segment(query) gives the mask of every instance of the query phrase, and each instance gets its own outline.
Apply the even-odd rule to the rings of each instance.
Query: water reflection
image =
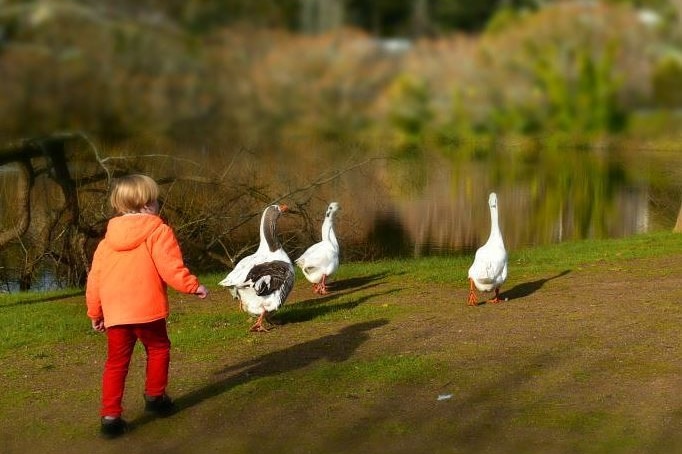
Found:
[[[394,248],[384,246],[384,251],[404,251],[404,245],[410,244],[414,256],[447,253],[471,252],[486,240],[490,230],[490,223],[487,196],[492,191],[498,192],[500,221],[506,245],[511,249],[578,239],[619,237],[673,227],[667,224],[657,225],[652,222],[651,210],[664,211],[657,219],[674,219],[678,206],[652,206],[649,195],[653,184],[663,191],[679,191],[679,184],[656,181],[657,170],[653,162],[644,163],[641,157],[631,161],[615,152],[575,150],[544,150],[535,154],[508,152],[480,155],[473,159],[449,158],[432,154],[422,162],[428,167],[426,179],[418,190],[393,196],[393,211],[375,213],[375,223],[390,234],[369,236],[369,240],[383,239],[392,243]],[[402,172],[414,167],[414,161],[406,160]]]
[[[513,251],[525,247],[588,238],[611,238],[664,229],[672,229],[680,206],[682,156],[667,155],[661,158],[651,154],[605,150],[591,151],[576,149],[468,149],[460,147],[446,150],[401,149],[386,159],[374,160],[323,185],[310,185],[322,172],[341,168],[342,164],[329,157],[295,155],[295,159],[256,153],[248,156],[247,164],[262,173],[267,169],[268,192],[275,194],[291,193],[291,188],[314,187],[313,194],[301,192],[300,199],[285,202],[302,203],[309,211],[311,224],[296,216],[282,221],[282,234],[286,237],[287,252],[295,258],[310,244],[311,236],[307,229],[311,225],[317,233],[327,204],[336,200],[344,208],[337,225],[343,261],[368,260],[386,257],[403,257],[454,254],[470,254],[486,240],[490,231],[488,194],[493,191],[498,194],[500,223],[507,250]],[[23,250],[16,244],[0,253],[0,277],[8,286],[0,291],[17,291],[8,272],[27,260]],[[258,218],[237,233],[230,234],[230,241],[252,244],[258,228]],[[40,290],[59,286],[55,274],[48,271],[34,279],[32,288]],[[5,218],[11,214],[8,181],[0,177],[0,202]],[[38,207],[47,211],[51,203],[45,202]],[[3,226],[12,225],[12,219],[4,219]],[[270,164],[261,168],[258,158]]]

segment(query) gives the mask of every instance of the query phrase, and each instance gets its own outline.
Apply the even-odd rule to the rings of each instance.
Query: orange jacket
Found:
[[[198,279],[185,267],[179,245],[171,228],[162,221],[160,217],[150,214],[131,214],[114,218],[109,221],[105,236],[96,249],[87,281],[86,293],[87,313],[88,317],[94,320],[103,319],[106,327],[124,324],[144,323],[167,318],[169,310],[166,288],[167,284],[182,293],[195,293],[199,285]]]

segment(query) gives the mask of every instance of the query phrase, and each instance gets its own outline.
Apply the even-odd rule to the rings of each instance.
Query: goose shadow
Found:
[[[331,292],[338,292],[356,289],[386,278],[389,274],[388,271],[365,276],[355,277],[329,282],[327,286]]]
[[[313,363],[323,360],[336,363],[344,362],[356,351],[358,347],[370,338],[369,331],[388,324],[388,319],[379,319],[347,326],[336,333],[328,335],[283,349],[271,352],[255,358],[233,365],[226,366],[213,374],[218,377],[214,382],[185,394],[179,396],[174,399],[177,413],[190,408],[248,382],[253,379],[284,374],[306,367]],[[154,416],[145,414],[131,421],[130,424],[133,429],[144,425],[155,419]]]
[[[367,290],[385,284],[381,281],[390,273],[383,272],[371,275],[351,278],[327,284],[330,291],[324,295],[316,295],[306,299],[301,299],[295,303],[295,307],[301,307],[320,306],[346,295],[363,290]]]
[[[551,277],[523,283],[517,285],[510,289],[500,293],[500,298],[504,299],[506,298],[510,300],[530,296],[542,288],[547,282],[564,276],[570,273],[572,270],[565,270]]]
[[[403,289],[391,289],[386,291],[371,294],[346,302],[337,304],[323,305],[323,303],[331,299],[335,299],[341,295],[304,301],[290,306],[281,312],[273,316],[273,322],[279,325],[283,325],[310,321],[316,318],[322,317],[326,314],[354,309],[372,299],[401,291]],[[373,285],[365,287],[366,288],[374,287]]]

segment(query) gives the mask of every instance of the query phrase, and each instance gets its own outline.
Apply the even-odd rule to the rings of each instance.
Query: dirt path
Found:
[[[466,307],[467,286],[407,284],[405,278],[385,276],[337,281],[337,294],[354,295],[348,302],[334,306],[334,296],[313,301],[306,286],[297,286],[292,298],[296,303],[282,317],[285,325],[238,348],[226,340],[223,351],[211,351],[200,365],[183,361],[187,353],[181,348],[174,350],[173,393],[183,411],[166,420],[145,420],[137,396],[127,397],[135,430],[120,440],[105,442],[97,439],[95,426],[86,430],[81,426],[93,416],[83,414],[83,400],[65,411],[37,409],[38,425],[67,415],[75,420],[73,431],[30,440],[2,431],[3,452],[173,453],[206,452],[235,453],[470,453],[525,452],[682,453],[682,309],[682,255],[658,259],[634,260],[622,263],[596,263],[541,276],[514,276],[503,291],[506,303]],[[405,376],[353,383],[346,370],[336,378],[335,370],[351,360],[378,366],[415,365],[414,378],[400,368]],[[350,309],[367,312],[362,320],[317,322],[313,333],[307,320],[322,317],[320,307],[326,304],[333,310]],[[99,365],[85,367],[84,376],[68,370],[69,380],[95,381]],[[141,389],[141,374],[131,376],[129,388]],[[204,306],[207,313],[224,310],[224,305]],[[227,295],[213,294],[215,301]],[[96,399],[92,393],[81,400]]]

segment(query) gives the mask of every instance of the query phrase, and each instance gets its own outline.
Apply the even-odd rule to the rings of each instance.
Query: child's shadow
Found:
[[[543,279],[540,279],[535,281],[518,284],[512,288],[500,294],[500,299],[507,299],[511,300],[516,298],[520,298],[528,296],[536,292],[549,281],[555,279],[562,277],[571,272],[571,270],[565,270],[558,274],[558,275]]]
[[[177,409],[177,413],[230,390],[255,378],[277,375],[287,373],[323,359],[333,362],[342,362],[348,359],[360,345],[369,339],[368,331],[387,324],[389,320],[383,319],[350,325],[342,329],[337,333],[325,336],[284,349],[265,354],[257,358],[234,365],[228,366],[214,373],[221,378],[212,383],[176,398],[175,402]],[[133,428],[141,426],[153,420],[153,416],[144,414],[129,423]]]

